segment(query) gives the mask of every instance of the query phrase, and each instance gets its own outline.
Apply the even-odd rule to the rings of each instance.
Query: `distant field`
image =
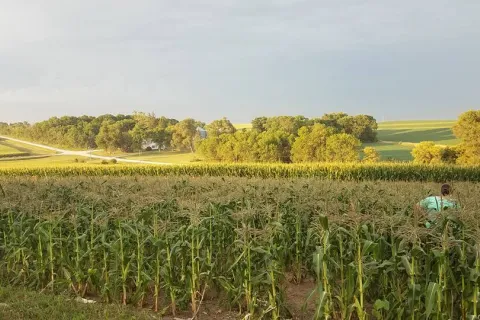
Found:
[[[10,140],[0,140],[0,154],[2,154],[2,146],[9,149],[15,150],[17,151],[13,153],[27,153],[30,155],[50,155],[55,154],[55,151],[50,150],[33,146]]]
[[[0,155],[8,156],[13,155],[15,155],[21,153],[19,150],[9,145],[3,141],[0,141]]]
[[[378,134],[378,138],[382,141],[407,142],[418,143],[424,141],[433,141],[441,145],[454,145],[459,143],[459,140],[453,135],[452,128],[456,121],[442,120],[437,121],[405,121],[385,122],[379,123]]]
[[[5,168],[28,167],[33,167],[63,166],[67,166],[76,165],[75,159],[78,159],[80,161],[85,161],[85,163],[78,163],[78,165],[93,164],[100,164],[102,160],[91,160],[87,158],[83,157],[73,156],[55,155],[51,156],[47,156],[40,158],[34,158],[18,159],[12,160],[4,159],[0,161],[0,167]]]
[[[247,123],[243,124],[233,124],[234,126],[237,130],[244,129],[251,129],[252,127],[251,123]]]
[[[382,142],[376,143],[366,143],[362,145],[362,148],[369,147],[374,147],[380,154],[382,161],[386,161],[390,159],[401,161],[409,161],[413,160],[411,153],[413,146],[409,145],[401,145],[397,143],[388,142],[390,143]]]
[[[110,153],[103,151],[96,151],[91,154],[96,155],[114,157],[126,159],[160,162],[175,163],[179,164],[184,163],[189,163],[200,156],[190,152],[172,151],[146,151],[139,153],[124,153],[120,152],[114,153]]]
[[[178,164],[185,163],[190,163],[199,157],[195,154],[190,152],[165,151],[152,151],[150,152],[144,152],[140,154],[136,153],[137,154],[131,154],[127,156],[122,156],[122,158],[129,159],[150,161],[159,162],[174,163]]]

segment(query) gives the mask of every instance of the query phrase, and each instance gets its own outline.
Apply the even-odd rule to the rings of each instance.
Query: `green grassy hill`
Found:
[[[406,142],[418,143],[422,141],[432,141],[442,145],[454,145],[459,143],[459,140],[453,135],[452,128],[456,121],[442,120],[437,121],[405,121],[385,122],[379,123],[378,134],[379,140],[383,141]]]
[[[382,160],[393,159],[401,161],[408,161],[412,160],[411,152],[415,144],[424,141],[433,141],[437,144],[442,145],[457,145],[460,141],[453,136],[452,128],[455,123],[455,120],[419,120],[417,121],[403,121],[381,122],[378,126],[378,136],[379,142],[372,144],[364,144],[364,146],[371,146],[376,148],[381,155]]]

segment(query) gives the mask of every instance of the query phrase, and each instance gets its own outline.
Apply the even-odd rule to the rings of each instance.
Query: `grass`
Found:
[[[4,141],[0,141],[0,155],[15,155],[21,153],[19,150],[11,146],[7,143]]]
[[[459,140],[453,135],[452,128],[456,121],[440,120],[438,121],[400,121],[379,123],[378,132],[378,139],[382,141],[405,142],[418,143],[424,141],[433,141],[438,144],[443,145],[454,145],[459,143]]]
[[[7,145],[20,151],[21,152],[25,152],[34,155],[56,154],[56,152],[54,151],[38,147],[29,145],[15,141],[9,140],[5,141],[6,140],[2,141],[2,143]]]
[[[158,162],[175,163],[175,164],[190,163],[199,157],[194,153],[189,152],[171,151],[152,151],[150,152],[143,152],[140,154],[130,154],[127,156],[121,156],[122,158],[136,160],[141,160]]]
[[[87,164],[100,164],[102,160],[91,160],[85,157],[61,155],[51,155],[46,157],[38,158],[33,158],[21,159],[9,160],[5,159],[0,162],[0,167],[5,168],[31,168],[52,167],[75,166],[84,166]],[[85,161],[85,163],[78,163],[74,160],[77,159],[81,161]]]
[[[415,144],[424,141],[433,141],[437,144],[442,145],[457,145],[460,141],[453,136],[452,128],[455,123],[453,120],[421,120],[417,121],[396,121],[379,123],[378,128],[378,143],[367,143],[363,144],[362,148],[370,146],[376,148],[380,154],[382,161],[393,159],[399,161],[409,161],[413,160],[411,152]]]
[[[409,161],[413,160],[411,153],[413,146],[411,145],[402,145],[397,143],[387,142],[380,142],[376,143],[364,143],[361,148],[370,147],[374,147],[379,153],[381,157],[381,161],[387,161],[391,159],[399,161]]]
[[[179,151],[143,151],[140,153],[137,152],[133,153],[129,153],[117,152],[111,153],[104,151],[96,151],[91,153],[96,155],[112,157],[113,156],[119,158],[135,160],[140,160],[157,162],[172,163],[177,164],[190,163],[199,158],[197,154],[189,152]]]
[[[132,308],[113,304],[109,305],[99,304],[85,304],[77,302],[70,296],[66,295],[56,295],[31,291],[20,288],[2,287],[0,290],[0,319],[19,320],[39,319],[64,320],[111,319],[136,319],[141,320],[154,318],[153,314],[147,310],[136,310]]]

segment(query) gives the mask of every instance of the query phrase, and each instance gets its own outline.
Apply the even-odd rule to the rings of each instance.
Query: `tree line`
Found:
[[[206,126],[202,122],[191,119],[181,121],[164,117],[157,117],[153,114],[148,114],[140,112],[136,112],[131,115],[113,115],[107,114],[96,117],[90,116],[72,117],[74,116],[54,117],[47,120],[33,124],[25,122],[8,124],[0,122],[0,133],[6,135],[64,148],[79,149],[94,149],[101,148],[110,152],[120,151],[129,152],[140,151],[147,140],[168,148],[193,149],[193,138],[197,132],[197,127]]]
[[[70,116],[56,117],[33,124],[25,122],[8,124],[0,122],[0,133],[6,135],[55,146],[74,149],[95,149],[99,148],[112,152],[119,150],[123,152],[134,152],[142,149],[146,140],[163,147],[194,152],[198,149],[199,153],[209,160],[240,162],[245,161],[278,162],[349,161],[358,157],[358,148],[361,142],[375,142],[377,133],[377,123],[373,117],[366,115],[349,116],[345,113],[330,113],[318,118],[308,118],[301,116],[257,117],[251,123],[251,129],[237,130],[229,120],[224,118],[208,124],[192,119],[178,120],[135,111],[132,115],[102,115],[97,117],[89,116],[74,117]],[[206,138],[201,135],[198,128],[205,128],[207,133]]]
[[[362,142],[373,142],[377,140],[377,122],[373,117],[366,115],[350,116],[344,113],[331,113],[319,118],[310,119],[302,116],[296,116],[260,117],[252,120],[252,130],[238,130],[225,118],[217,120],[206,126],[207,138],[202,140],[197,140],[196,146],[199,154],[209,160],[231,162],[318,162],[331,161],[344,162],[357,161],[359,157],[359,148]],[[373,150],[367,150],[370,160],[378,159],[378,154]]]

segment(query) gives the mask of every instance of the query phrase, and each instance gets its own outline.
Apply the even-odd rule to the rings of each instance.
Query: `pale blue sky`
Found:
[[[320,116],[325,112],[343,111],[353,114],[373,114],[378,120],[413,119],[453,119],[464,110],[480,108],[480,0],[406,0],[402,1],[344,0],[205,0],[158,0],[154,1],[90,0],[75,1],[53,0],[38,1],[0,0],[0,121],[38,121],[52,116],[112,113],[130,113],[135,110],[150,112],[180,119],[191,117],[207,121],[225,116],[235,122],[247,122],[256,116],[293,115]]]

